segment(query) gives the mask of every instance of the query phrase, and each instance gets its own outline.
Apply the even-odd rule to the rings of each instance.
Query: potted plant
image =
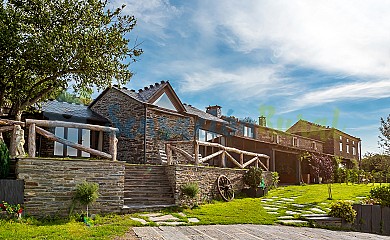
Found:
[[[268,190],[266,186],[265,185],[264,180],[262,176],[262,170],[259,168],[251,167],[244,175],[244,183],[250,187],[249,189],[243,189],[243,191],[247,196],[252,197],[261,197],[267,194]]]

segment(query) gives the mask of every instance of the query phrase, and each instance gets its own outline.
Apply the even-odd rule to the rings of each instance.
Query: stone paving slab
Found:
[[[149,220],[154,222],[169,221],[176,221],[180,219],[176,217],[175,217],[170,214],[161,216],[153,217],[149,217]]]
[[[172,227],[168,226],[164,227],[134,227],[133,229],[135,233],[140,239],[145,240],[153,239],[158,240],[162,239],[167,240],[176,240],[181,239],[185,240],[192,239],[196,240],[205,239],[209,240],[216,239],[254,239],[258,240],[265,239],[278,239],[299,240],[304,239],[347,240],[374,239],[379,240],[386,239],[390,239],[390,236],[385,236],[373,234],[356,232],[338,231],[334,231],[325,229],[301,227],[297,227],[274,225],[261,225],[240,224],[236,225],[218,225],[196,226],[188,226]]]
[[[145,220],[140,218],[131,217],[131,220],[140,222],[140,223],[144,225],[148,224],[149,223]]]

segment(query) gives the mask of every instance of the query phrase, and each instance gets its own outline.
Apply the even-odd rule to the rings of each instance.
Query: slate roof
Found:
[[[147,103],[154,94],[161,89],[165,87],[168,83],[164,81],[161,81],[161,83],[156,83],[153,85],[151,85],[142,89],[139,89],[137,93],[135,90],[130,90],[126,88],[119,88],[115,86],[114,87],[118,90],[131,97],[143,103]]]
[[[190,105],[184,103],[183,105],[185,106],[187,113],[198,116],[198,117],[203,119],[206,120],[214,121],[222,123],[228,124],[228,122],[211,114],[205,112],[201,110]]]
[[[107,122],[109,121],[105,118],[94,112],[86,106],[85,105],[77,104],[73,104],[65,102],[61,102],[55,100],[42,103],[41,108],[40,108],[44,115],[47,114],[52,114],[64,116],[64,118],[74,117],[98,121],[103,122]]]

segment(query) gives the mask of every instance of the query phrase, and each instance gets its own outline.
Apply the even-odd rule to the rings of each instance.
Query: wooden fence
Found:
[[[190,144],[193,142],[187,141],[172,141],[166,143],[165,146],[167,158],[168,165],[172,165],[174,163],[173,158],[173,152],[178,153],[185,157],[188,161],[192,162],[196,165],[208,162],[210,160],[217,157],[220,157],[222,163],[225,159],[229,161],[239,168],[245,168],[251,165],[257,167],[261,166],[264,170],[268,171],[269,167],[269,161],[270,157],[264,154],[262,154],[245,151],[230,147],[227,147],[217,143],[204,142],[200,141],[194,141],[194,154],[189,153],[182,149],[173,145],[177,144],[181,144],[185,143]],[[200,146],[207,147],[213,147],[219,151],[214,152],[207,156],[200,156],[199,151]],[[237,160],[233,157],[231,153],[237,154],[241,157]],[[244,160],[246,155],[252,158],[247,161]],[[264,159],[266,163],[265,164],[260,160]],[[222,167],[225,164],[221,164]]]
[[[0,179],[0,202],[1,204],[3,200],[4,201],[10,204],[20,204],[24,203],[24,182],[25,181],[21,180]]]
[[[26,119],[26,124],[29,130],[28,137],[28,153],[30,157],[35,157],[36,150],[36,146],[35,142],[37,133],[50,140],[58,142],[70,147],[89,153],[95,156],[111,159],[115,161],[117,157],[117,141],[116,134],[119,130],[116,128],[87,124],[59,121],[40,120],[30,119]],[[104,152],[87,147],[80,144],[72,142],[66,139],[61,138],[46,130],[40,127],[63,127],[70,128],[87,129],[93,131],[108,132],[110,137],[109,142],[109,154]]]

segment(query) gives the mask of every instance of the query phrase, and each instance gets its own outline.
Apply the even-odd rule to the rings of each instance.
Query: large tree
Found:
[[[114,80],[119,84],[124,84],[129,81],[132,75],[129,66],[142,52],[136,43],[130,47],[129,33],[134,27],[136,23],[135,17],[122,14],[123,7],[110,11],[107,1],[95,0],[3,0],[0,9],[0,109],[7,103],[11,105],[10,115],[19,121],[23,111],[34,104],[49,98],[53,98],[71,85],[77,91],[90,91],[95,86],[99,89],[109,86]]]
[[[380,131],[382,136],[379,136],[380,141],[379,142],[379,143],[384,149],[386,153],[390,153],[390,114],[386,119],[382,118],[381,119],[381,125],[379,128]]]

